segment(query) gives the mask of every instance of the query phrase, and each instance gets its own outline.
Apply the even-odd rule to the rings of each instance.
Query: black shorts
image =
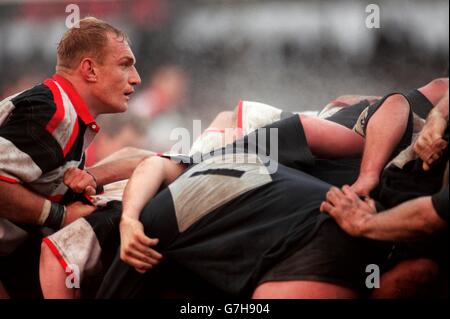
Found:
[[[431,236],[416,242],[400,242],[394,244],[387,260],[385,268],[386,271],[392,268],[400,262],[408,260],[425,259],[432,260],[448,271],[449,251],[449,237],[448,228]]]
[[[347,234],[332,220],[328,219],[323,223],[309,243],[295,251],[294,253],[280,262],[265,274],[261,279],[259,284],[275,281],[317,281],[330,283],[346,287],[362,292],[367,292],[366,279],[372,272],[366,272],[366,266],[373,264],[380,266],[380,272],[392,244],[365,239],[353,237]]]
[[[42,295],[39,278],[39,265],[42,235],[37,227],[29,227],[28,232],[28,238],[13,252],[9,255],[0,257],[0,279],[12,299],[42,299]]]

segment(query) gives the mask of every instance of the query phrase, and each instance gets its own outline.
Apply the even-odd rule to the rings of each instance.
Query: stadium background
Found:
[[[173,142],[168,137],[174,127],[184,127],[192,131],[192,119],[200,119],[204,129],[220,110],[234,108],[240,99],[259,101],[292,111],[318,110],[334,97],[346,94],[382,95],[392,91],[408,91],[446,73],[448,69],[449,45],[449,2],[441,0],[416,0],[376,1],[381,10],[381,29],[369,29],[365,27],[366,6],[374,1],[347,0],[343,1],[232,0],[144,0],[26,1],[0,0],[0,100],[53,74],[57,41],[66,29],[66,6],[71,3],[79,5],[81,17],[92,15],[105,20],[127,31],[131,40],[142,82],[130,104],[129,114],[108,116],[102,119],[104,129],[90,151],[90,164],[125,145],[149,148],[156,151],[166,151]]]

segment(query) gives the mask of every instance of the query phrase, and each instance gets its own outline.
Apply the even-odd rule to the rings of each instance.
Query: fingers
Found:
[[[158,260],[162,260],[163,256],[155,250],[148,247],[149,246],[144,245],[139,242],[133,242],[130,246],[135,249],[139,251],[143,254],[153,259]]]
[[[76,173],[76,168],[72,167],[67,169],[64,175],[64,184],[67,184],[65,185],[71,184],[73,180]]]
[[[422,166],[424,171],[427,171],[431,169],[431,165],[437,160],[440,158],[440,155],[436,154],[434,154],[427,160],[423,161],[423,166]]]
[[[334,187],[329,188],[331,189],[327,192],[326,196],[326,200],[334,206],[343,195],[341,191],[336,187],[332,186]]]
[[[350,186],[346,185],[345,184],[342,188],[343,194],[348,198],[355,201],[359,201],[360,200],[358,196],[354,190],[352,190]]]
[[[150,238],[143,233],[145,232],[137,232],[136,235],[137,240],[142,244],[146,246],[150,246],[150,247],[158,245],[159,239],[154,239]]]
[[[344,185],[342,192],[339,188],[332,186],[326,195],[326,201],[322,202],[320,206],[320,211],[328,213],[333,216],[337,213],[338,210],[342,210],[342,207],[347,206],[353,201],[359,199],[355,192],[347,185]]]
[[[442,138],[439,139],[432,145],[437,149],[443,150],[442,151],[448,147],[448,142]]]
[[[438,139],[440,140],[435,141],[431,147],[423,151],[419,154],[420,158],[424,161],[423,166],[424,171],[428,171],[431,167],[432,164],[439,159],[442,155],[444,150],[448,147],[448,143],[444,140],[442,139]]]
[[[128,250],[132,252],[135,251],[150,258],[154,260],[160,261],[163,257],[162,255],[155,250],[150,248],[151,247],[155,246],[159,243],[159,239],[153,239],[146,236],[143,231],[140,230],[135,232],[134,237],[129,243]]]
[[[377,211],[375,202],[374,200],[367,197],[366,197],[364,201],[368,204],[371,209],[376,212]]]
[[[428,162],[429,163],[431,164],[432,162],[436,161],[440,158],[441,154],[440,152],[438,153],[433,154]]]
[[[414,145],[414,150],[419,157],[423,160],[428,160],[433,154],[437,154],[442,153],[442,152],[446,147],[447,149],[448,144],[445,140],[441,138],[438,138],[434,140],[429,142],[425,142],[424,139],[419,139]]]
[[[95,188],[91,186],[87,186],[85,190],[85,193],[90,196],[94,195],[96,194],[96,190]]]
[[[78,179],[74,179],[72,182],[71,188],[76,192],[81,193],[87,190],[89,186],[93,191],[95,195],[95,188],[96,186],[94,181],[92,177],[88,174],[83,174],[76,178],[80,178]]]
[[[135,268],[136,271],[142,274],[145,274],[147,270],[143,268]]]
[[[120,258],[126,263],[135,268],[141,270],[138,272],[144,273],[148,270],[153,268],[153,265],[149,263],[145,262],[142,261],[136,258],[125,255]]]
[[[127,251],[126,255],[131,258],[137,260],[141,262],[145,265],[149,267],[151,267],[155,266],[160,263],[160,260],[152,258],[136,250],[132,249],[131,249]]]
[[[154,250],[144,246],[141,246],[141,244],[134,242],[126,247],[121,249],[121,259],[136,269],[139,273],[144,273],[148,270],[158,265],[162,260],[162,255]]]
[[[85,192],[89,195],[93,195],[97,192],[95,190],[97,186],[93,177],[89,174],[84,171],[73,167],[66,170],[64,177],[64,184],[72,190],[77,193],[81,193]]]
[[[320,211],[325,213],[329,213],[331,216],[331,211],[333,208],[333,206],[328,202],[325,201],[321,203],[320,207]]]

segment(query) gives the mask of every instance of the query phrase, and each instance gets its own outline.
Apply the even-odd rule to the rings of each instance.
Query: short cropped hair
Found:
[[[82,59],[86,57],[91,57],[100,63],[101,63],[106,52],[106,47],[108,43],[108,34],[113,34],[120,40],[130,43],[128,36],[122,31],[101,20],[94,17],[87,17],[79,21],[79,27],[74,27],[66,31],[58,45],[57,50],[57,65],[60,66],[70,68],[75,68]]]

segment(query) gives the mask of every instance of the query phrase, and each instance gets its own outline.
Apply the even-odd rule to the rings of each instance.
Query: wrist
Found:
[[[102,185],[98,183],[96,176],[90,171],[87,169],[85,169],[85,172],[90,175],[93,179],[96,187],[95,186],[96,194],[100,194],[104,192],[104,189]]]
[[[122,223],[123,221],[124,223],[138,221],[138,218],[134,217],[131,216],[126,214],[122,214],[120,222]]]
[[[85,169],[85,172],[91,176],[96,184],[97,186],[97,179],[95,175],[87,169]]]
[[[372,230],[371,228],[372,224],[372,219],[373,219],[375,215],[368,214],[363,217],[360,220],[357,227],[357,236],[362,237],[369,237],[370,234]]]
[[[427,118],[427,121],[425,122],[441,122],[446,124],[446,123],[448,120],[448,114],[444,114],[440,111],[436,109],[435,109],[431,111]]]
[[[48,227],[53,229],[58,230],[64,225],[66,219],[67,211],[66,206],[60,204],[55,202],[50,202],[50,208],[48,212],[48,215],[44,222],[43,222],[42,226]]]

